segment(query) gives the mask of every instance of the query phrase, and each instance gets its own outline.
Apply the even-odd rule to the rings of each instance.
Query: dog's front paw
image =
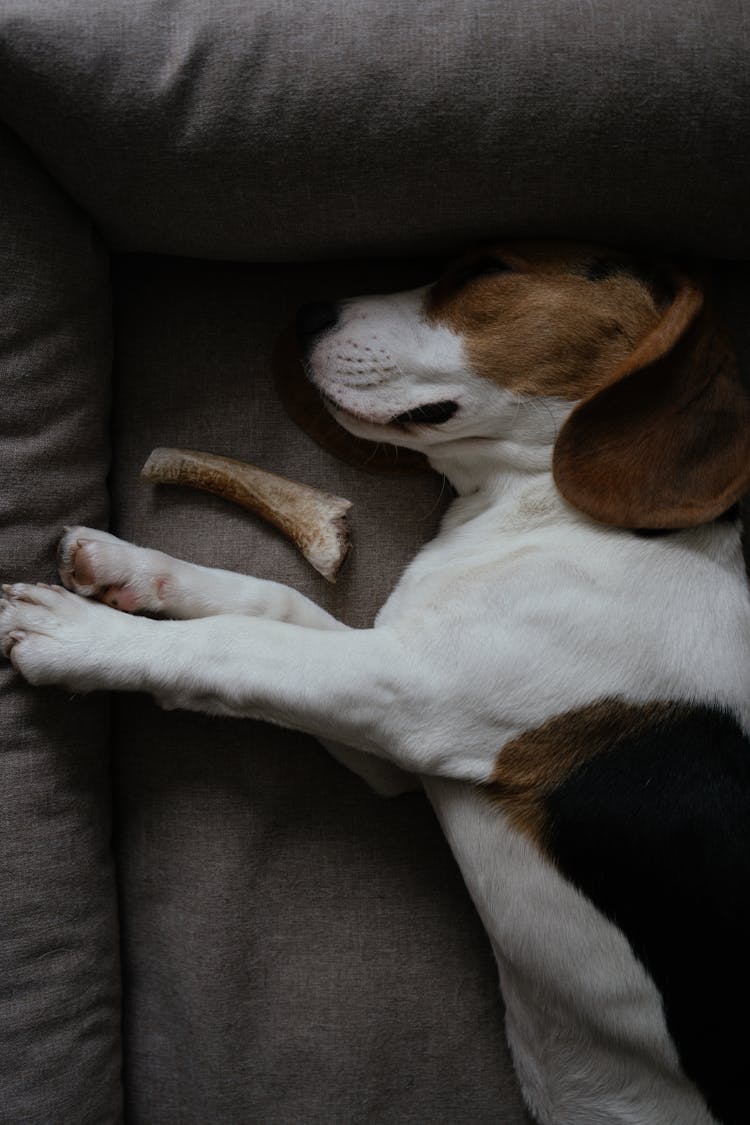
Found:
[[[98,688],[119,686],[120,673],[136,638],[128,636],[123,624],[136,625],[131,619],[123,619],[107,607],[84,599],[58,586],[17,583],[3,586],[4,598],[0,599],[0,646],[15,668],[32,684],[61,684],[75,691],[90,691]]]
[[[67,528],[58,545],[58,569],[64,585],[70,590],[84,597],[95,598],[109,606],[128,613],[147,612],[159,613],[162,609],[169,581],[168,558],[159,552],[135,546],[105,532],[85,527]]]

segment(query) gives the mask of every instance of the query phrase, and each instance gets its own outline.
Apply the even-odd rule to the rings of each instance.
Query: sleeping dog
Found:
[[[91,529],[68,529],[60,544],[62,587],[10,585],[0,606],[0,641],[17,670],[32,683],[151,692],[164,706],[263,719],[315,735],[383,792],[397,792],[418,775],[436,811],[492,942],[506,1004],[508,1037],[528,1109],[542,1125],[739,1125],[749,1120],[744,1023],[750,1007],[747,960],[750,941],[750,608],[735,504],[750,482],[750,405],[733,354],[699,285],[672,267],[647,268],[623,254],[558,244],[493,244],[462,257],[433,284],[410,292],[305,307],[298,320],[308,373],[336,420],[357,436],[423,451],[458,493],[436,537],[413,560],[370,629],[352,630],[288,587],[178,561]],[[104,591],[122,607],[161,614],[171,621],[126,614],[98,601]]]

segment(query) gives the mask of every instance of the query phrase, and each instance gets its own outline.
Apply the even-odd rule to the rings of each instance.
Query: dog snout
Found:
[[[330,328],[334,327],[338,320],[339,313],[337,305],[329,301],[318,301],[305,304],[298,310],[296,318],[296,330],[298,338],[302,343],[309,343],[313,337]]]

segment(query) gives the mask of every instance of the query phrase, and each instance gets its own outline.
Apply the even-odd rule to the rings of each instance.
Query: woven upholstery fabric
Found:
[[[641,243],[736,259],[750,254],[747,57],[750,45],[750,11],[743,0],[687,0],[680,4],[655,4],[647,0],[503,0],[314,0],[212,0],[131,0],[119,6],[91,0],[4,0],[0,8],[0,112],[119,249],[256,260],[422,252],[489,235],[554,235],[620,243]]]
[[[6,1123],[99,1125],[120,1119],[120,986],[116,892],[111,847],[111,785],[107,699],[72,699],[61,690],[28,688],[0,662],[0,1120]],[[3,268],[0,289],[0,385],[3,402],[0,426],[0,554],[3,580],[55,580],[54,546],[63,524],[106,520],[107,416],[111,359],[111,324],[108,264],[86,218],[75,211],[14,138],[0,130],[0,242]]]
[[[525,1121],[505,1042],[496,970],[488,943],[433,814],[421,794],[385,801],[331,759],[312,738],[263,724],[160,711],[149,699],[126,697],[115,701],[117,844],[122,909],[127,1111],[133,1125],[235,1125],[236,1121],[316,1125],[445,1125]],[[438,476],[383,479],[340,464],[294,428],[274,395],[269,369],[273,342],[299,303],[314,297],[413,285],[427,276],[421,264],[265,268],[156,259],[117,262],[115,273],[117,350],[112,523],[119,534],[203,564],[221,566],[288,583],[354,626],[368,626],[410,556],[433,534],[447,498]],[[138,472],[153,445],[209,448],[326,488],[352,500],[353,551],[335,586],[326,583],[286,539],[237,507],[200,492],[142,483]]]

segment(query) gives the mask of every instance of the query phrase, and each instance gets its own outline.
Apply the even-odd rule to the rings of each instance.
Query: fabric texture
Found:
[[[4,1123],[100,1125],[120,1120],[120,986],[116,887],[110,840],[112,830],[109,711],[106,698],[72,699],[60,690],[39,690],[23,685],[4,661],[0,665],[0,1059],[0,1121]],[[54,548],[62,523],[105,521],[108,456],[106,432],[111,354],[111,318],[107,261],[87,219],[78,213],[11,135],[0,128],[0,242],[3,266],[0,290],[0,384],[2,388],[0,526],[2,580],[55,580]]]
[[[0,4],[0,111],[117,249],[254,260],[429,252],[480,237],[548,234],[738,258],[750,255],[750,154],[747,135],[750,8],[740,0],[655,4],[647,0],[504,0],[428,0],[417,5],[399,0],[253,0],[131,0],[123,6],[92,0],[3,0]]]
[[[116,699],[118,867],[122,889],[127,1119],[139,1125],[234,1125],[237,1121],[404,1125],[483,1123],[524,1121],[506,1046],[495,963],[451,855],[423,795],[385,801],[334,761],[310,738],[263,724],[161,712],[149,699]],[[409,557],[433,534],[447,495],[436,475],[384,479],[341,465],[299,432],[285,415],[273,390],[270,367],[273,343],[300,303],[322,294],[344,295],[370,288],[396,288],[426,280],[421,264],[264,268],[147,258],[118,262],[115,271],[117,354],[112,522],[118,534],[190,559],[289,583],[354,626],[368,625]],[[325,582],[286,539],[237,507],[203,493],[142,483],[138,473],[152,447],[164,444],[206,449],[242,458],[351,498],[354,549],[335,587]]]

